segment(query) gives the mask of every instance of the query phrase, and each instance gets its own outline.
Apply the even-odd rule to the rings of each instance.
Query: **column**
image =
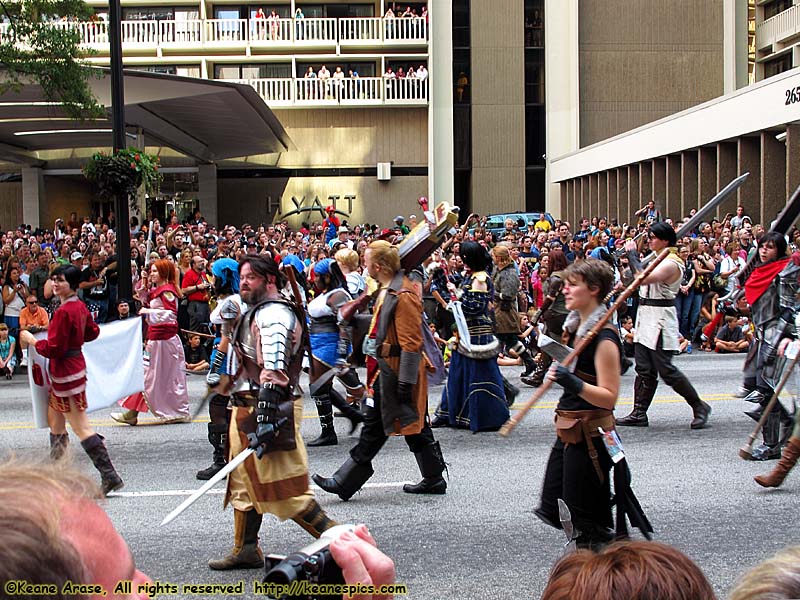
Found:
[[[720,190],[728,184],[733,179],[737,176],[737,163],[738,145],[734,142],[721,142],[717,144],[717,178],[716,191]],[[722,202],[717,209],[717,214],[718,218],[722,219],[726,213],[735,214],[737,203],[737,198],[735,194],[733,197]]]
[[[666,202],[664,215],[672,218],[674,223],[679,223],[684,215],[682,205],[681,170],[681,159],[680,155],[671,155],[666,157]]]
[[[199,208],[203,216],[209,224],[217,226],[221,225],[218,221],[217,173],[217,168],[215,164],[202,164],[198,166],[199,200]]]
[[[44,184],[42,170],[40,167],[22,167],[22,196],[23,222],[30,225],[34,229],[40,226],[40,205],[41,201],[44,196]],[[52,227],[51,223],[48,227]]]
[[[786,154],[786,147],[784,143],[775,139],[775,132],[766,131],[760,134],[760,198],[759,213],[750,215],[755,223],[766,224],[776,217],[785,205],[786,199],[786,167],[787,163]]]
[[[626,215],[628,223],[635,223],[634,214],[643,204],[641,196],[641,191],[640,180],[641,170],[639,164],[635,164],[627,166],[628,176],[628,207]]]
[[[429,89],[430,97],[428,113],[428,196],[432,207],[438,202],[448,202],[454,205],[454,139],[453,116],[453,81],[452,22],[452,0],[441,0],[428,5],[430,16],[429,47]]]
[[[631,224],[630,216],[631,214],[629,202],[629,195],[630,191],[629,180],[629,167],[622,167],[617,170],[617,201],[616,212],[617,218],[620,224],[626,223]]]
[[[681,216],[687,216],[692,208],[698,208],[698,153],[694,150],[689,150],[681,153]]]
[[[619,212],[618,208],[619,204],[618,192],[617,169],[613,169],[606,172],[607,184],[607,201],[608,201],[606,213],[609,219],[616,219],[620,225],[622,222],[619,217]]]
[[[738,140],[738,157],[737,174],[741,175],[747,171],[751,174],[737,192],[738,204],[744,207],[744,213],[754,219],[759,218],[761,201],[760,195],[761,187],[761,164],[760,153],[761,145],[759,137],[743,137]],[[759,220],[754,222],[763,222]]]
[[[791,124],[787,126],[785,143],[786,151],[786,188],[785,199],[788,199],[800,183],[800,126]]]
[[[655,200],[656,208],[662,212],[664,218],[675,216],[669,210],[666,187],[666,158],[657,158],[652,161],[652,199]]]
[[[717,171],[716,167],[717,155],[716,147],[704,147],[699,150],[698,159],[698,175],[699,197],[698,208],[704,205],[716,194],[717,188]],[[706,220],[710,221],[710,217]]]

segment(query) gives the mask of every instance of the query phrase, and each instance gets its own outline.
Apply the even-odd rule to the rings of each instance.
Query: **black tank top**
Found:
[[[614,328],[604,327],[591,343],[589,344],[579,356],[576,362],[575,374],[588,383],[596,386],[596,372],[594,360],[594,355],[598,344],[603,340],[610,340],[614,342],[620,355],[621,361],[622,350],[619,335]],[[593,405],[572,392],[564,390],[558,404],[557,408],[561,410],[596,410],[600,407]]]

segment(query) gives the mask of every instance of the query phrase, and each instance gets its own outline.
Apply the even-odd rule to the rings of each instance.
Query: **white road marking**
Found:
[[[162,490],[159,491],[112,492],[107,497],[121,497],[132,498],[155,497],[189,496],[197,490]],[[389,488],[400,487],[408,483],[414,483],[410,481],[403,481],[399,482],[367,483],[362,488]],[[206,495],[218,495],[226,493],[224,488],[215,488],[208,491]],[[315,485],[310,485],[311,489],[318,490],[321,489]]]

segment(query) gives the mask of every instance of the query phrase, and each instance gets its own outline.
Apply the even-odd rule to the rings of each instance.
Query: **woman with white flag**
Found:
[[[81,277],[80,271],[72,265],[63,265],[52,270],[51,279],[54,293],[60,300],[61,304],[54,314],[48,330],[48,339],[38,341],[28,330],[20,332],[20,337],[29,345],[33,345],[38,354],[49,359],[48,375],[51,384],[48,405],[48,420],[50,428],[50,453],[53,460],[61,458],[66,450],[69,438],[66,428],[67,421],[81,441],[82,446],[101,475],[103,494],[123,488],[123,482],[113,467],[102,437],[94,432],[89,423],[87,415],[86,384],[86,365],[81,348],[85,342],[89,342],[97,338],[100,332],[98,325],[94,322],[85,304],[78,299],[76,291]]]

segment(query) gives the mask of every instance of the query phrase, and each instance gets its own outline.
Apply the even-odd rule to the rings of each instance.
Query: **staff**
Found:
[[[669,255],[669,250],[665,249],[642,271],[638,274],[630,285],[622,292],[614,303],[603,316],[587,334],[587,335],[578,342],[575,347],[561,364],[566,367],[572,363],[612,317],[614,313],[641,284],[644,279]],[[507,437],[522,420],[531,408],[535,406],[552,384],[549,379],[545,379],[542,384],[522,408],[506,422],[500,430],[502,436]]]

